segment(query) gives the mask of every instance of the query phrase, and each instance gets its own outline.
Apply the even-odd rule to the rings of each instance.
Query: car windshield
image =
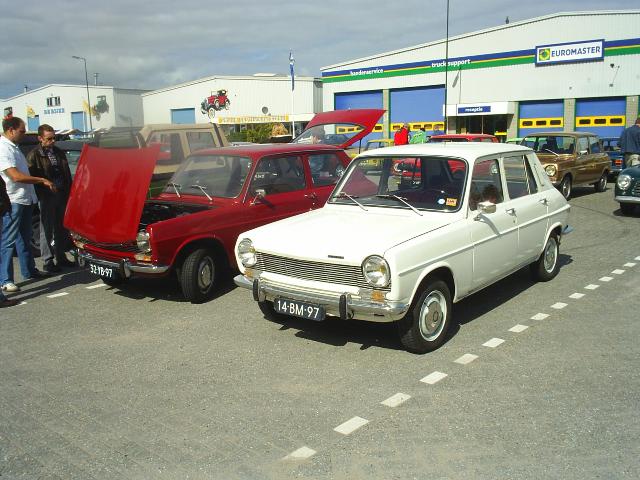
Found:
[[[605,152],[606,151],[620,151],[619,140],[620,139],[614,138],[604,138],[602,140]]]
[[[164,192],[203,196],[232,198],[238,196],[242,189],[251,165],[251,159],[246,157],[226,155],[193,155],[187,159],[165,187]]]
[[[537,153],[573,154],[575,150],[575,142],[574,137],[554,135],[545,135],[543,136],[529,136],[525,137],[521,144],[532,149]]]
[[[365,151],[374,149],[386,147],[392,145],[388,140],[369,140],[365,148]]]
[[[329,203],[359,205],[363,207],[372,206],[407,209],[411,208],[446,212],[457,211],[461,205],[468,168],[464,160],[457,158],[426,156],[416,157],[390,156],[368,157],[357,158],[351,164],[345,177],[339,184],[329,199]]]
[[[363,130],[362,126],[356,124],[346,123],[335,124],[331,124],[317,125],[305,131],[291,142],[298,144],[318,144],[341,145],[347,142],[353,137]]]

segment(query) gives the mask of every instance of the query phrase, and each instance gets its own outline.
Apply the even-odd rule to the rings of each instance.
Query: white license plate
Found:
[[[324,307],[318,305],[292,300],[281,298],[276,298],[274,301],[274,309],[279,313],[321,322],[325,317],[325,311]]]
[[[113,267],[105,266],[93,263],[89,263],[89,269],[91,273],[99,276],[102,278],[113,279],[116,277],[117,273]]]

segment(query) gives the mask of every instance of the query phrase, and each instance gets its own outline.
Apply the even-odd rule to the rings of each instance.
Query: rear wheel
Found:
[[[608,176],[608,172],[604,171],[601,176],[599,180],[594,185],[596,192],[602,192],[606,191],[607,185]]]
[[[633,213],[635,205],[630,203],[620,203],[620,209],[623,215],[629,215]]]
[[[529,265],[533,280],[545,282],[551,280],[558,274],[559,268],[559,242],[557,234],[552,233],[549,237],[543,251],[538,260]]]
[[[560,185],[559,189],[566,200],[569,200],[571,196],[572,190],[572,180],[570,175],[566,175],[563,179]]]
[[[450,290],[446,283],[436,278],[429,281],[417,296],[409,311],[397,324],[400,341],[407,350],[416,353],[425,353],[435,350],[443,344],[451,322],[452,303]]]
[[[202,303],[208,300],[213,292],[217,273],[215,256],[211,250],[204,248],[200,248],[190,253],[183,262],[179,275],[181,288],[186,299],[193,303]]]

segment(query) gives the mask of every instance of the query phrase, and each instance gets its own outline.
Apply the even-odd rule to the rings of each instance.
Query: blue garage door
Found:
[[[185,108],[183,109],[171,109],[171,124],[190,124],[195,123],[195,108]]]
[[[625,125],[626,115],[626,99],[622,97],[615,98],[581,99],[576,100],[576,114],[575,123],[577,131],[584,131],[594,133],[603,138],[608,137],[612,137],[619,138]]]
[[[77,129],[81,131],[88,131],[89,129],[88,122],[86,121],[86,117],[84,112],[80,111],[81,112],[71,112],[72,120],[72,128]]]
[[[382,91],[371,91],[369,92],[357,92],[341,93],[335,94],[334,101],[334,110],[364,109],[368,108],[383,109],[383,102]],[[362,139],[360,143],[364,146],[368,140],[382,138],[383,128],[382,123],[378,123],[372,133]]]
[[[37,114],[34,118],[28,117],[28,131],[37,131],[37,130],[40,125],[39,117]]]
[[[435,87],[428,87],[401,89],[390,91],[390,126],[391,132],[395,132],[396,129],[404,123],[408,123],[412,133],[417,131],[423,126],[428,135],[433,134],[434,130],[444,131],[444,119],[443,115],[444,95],[444,87],[437,86]]]
[[[519,136],[524,136],[533,133],[544,131],[563,131],[564,125],[564,102],[561,100],[547,100],[549,101],[521,102],[519,105]]]

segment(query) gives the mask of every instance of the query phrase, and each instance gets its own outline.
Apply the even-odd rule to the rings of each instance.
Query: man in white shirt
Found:
[[[4,293],[18,292],[20,288],[14,283],[13,266],[13,250],[17,250],[21,273],[24,279],[33,279],[40,278],[46,275],[36,269],[31,247],[32,225],[32,211],[38,201],[33,185],[41,184],[55,192],[55,187],[50,181],[44,178],[30,176],[28,167],[25,157],[19,149],[18,144],[26,132],[25,123],[18,116],[2,120],[3,135],[0,139],[0,174],[5,182],[8,195],[11,202],[11,210],[5,213],[2,218],[2,231],[0,235],[0,285]]]

